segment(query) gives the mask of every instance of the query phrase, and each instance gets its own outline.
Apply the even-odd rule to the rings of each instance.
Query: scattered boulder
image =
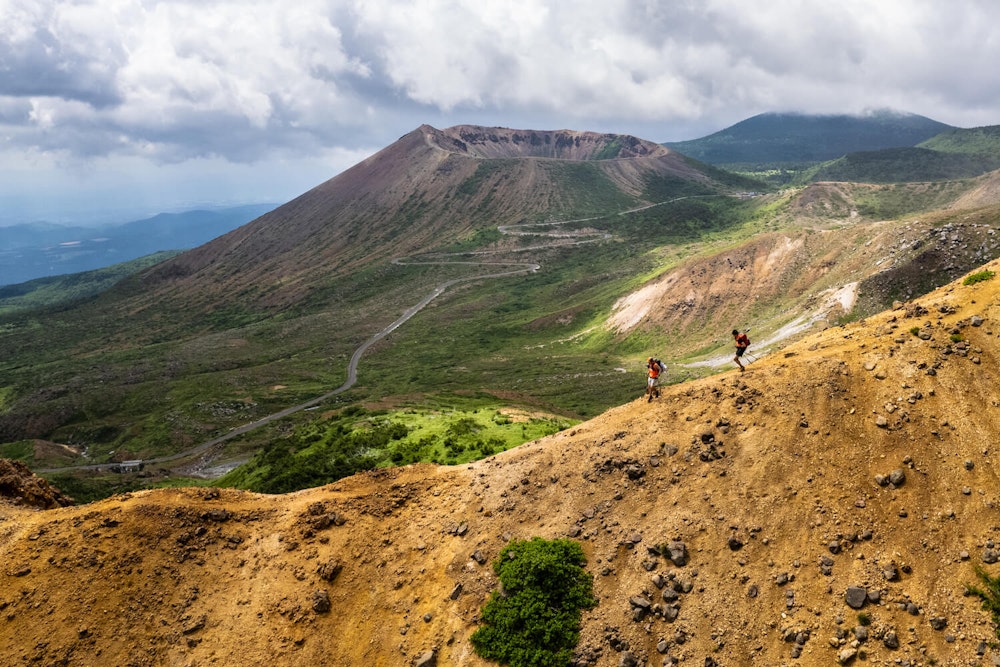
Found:
[[[679,567],[685,566],[688,561],[688,551],[684,542],[680,541],[671,541],[665,545],[664,554],[673,564]]]
[[[640,663],[636,657],[630,652],[626,651],[621,654],[618,663],[619,667],[638,667]]]
[[[868,597],[868,591],[862,587],[852,586],[847,588],[845,595],[846,604],[853,609],[861,609],[867,601]]]
[[[317,569],[317,573],[322,580],[330,582],[337,578],[343,569],[342,563],[335,559],[332,559],[322,564]]]
[[[330,611],[331,607],[330,599],[328,593],[324,590],[315,590],[312,595],[312,608],[315,613],[326,613]]]
[[[436,655],[433,650],[428,650],[416,658],[414,662],[414,667],[435,667],[437,664]]]
[[[857,655],[857,648],[849,647],[842,650],[838,653],[838,664],[847,664],[851,662]]]

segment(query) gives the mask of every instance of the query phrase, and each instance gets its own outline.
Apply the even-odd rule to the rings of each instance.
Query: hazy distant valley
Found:
[[[47,223],[29,223],[0,227],[0,288],[41,278],[94,270],[129,261],[161,251],[177,251],[193,248],[248,222],[274,208],[275,204],[261,204],[214,210],[201,210],[159,215],[152,218],[121,224],[80,227]]]

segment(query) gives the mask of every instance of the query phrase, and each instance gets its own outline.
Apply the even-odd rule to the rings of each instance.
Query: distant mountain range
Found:
[[[915,146],[939,134],[957,128],[919,115],[887,110],[882,110],[860,115],[817,115],[797,113],[766,113],[754,116],[716,133],[695,140],[663,143],[667,147],[709,164],[723,166],[739,164],[814,163],[832,160],[853,152]]]
[[[10,285],[38,278],[82,272],[110,266],[161,251],[191,249],[228,232],[275,208],[276,204],[254,204],[214,210],[196,210],[180,213],[163,213],[150,218],[122,224],[91,227],[75,227],[44,223],[29,223],[0,228],[0,285]]]

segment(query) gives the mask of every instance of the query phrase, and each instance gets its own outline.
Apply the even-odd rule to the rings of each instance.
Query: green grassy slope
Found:
[[[919,144],[918,147],[945,153],[960,153],[970,155],[982,155],[995,156],[1000,154],[1000,126],[986,126],[968,129],[956,128],[947,130]]]
[[[885,183],[953,180],[973,177],[1000,168],[1000,153],[942,152],[925,148],[892,148],[883,150],[852,153],[807,171],[801,177],[801,182],[818,181],[837,181]]]
[[[20,311],[59,306],[93,297],[108,289],[130,275],[177,255],[181,251],[165,251],[97,270],[37,279],[13,285],[0,286],[0,315],[16,313]]]

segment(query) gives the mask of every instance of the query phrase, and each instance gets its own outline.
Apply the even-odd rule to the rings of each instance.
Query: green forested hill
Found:
[[[815,115],[796,113],[768,113],[757,115],[718,132],[696,140],[664,143],[665,146],[707,163],[722,166],[815,163],[834,159],[849,153],[895,147],[911,147],[952,128],[948,125],[919,115],[890,111],[878,111],[863,115]]]
[[[986,155],[995,156],[1000,155],[1000,126],[993,125],[967,129],[955,128],[945,131],[919,144],[918,147],[946,153],[960,153],[974,155]]]

